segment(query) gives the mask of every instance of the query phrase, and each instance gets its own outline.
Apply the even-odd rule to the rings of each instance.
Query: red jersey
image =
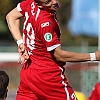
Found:
[[[25,18],[23,32],[23,36],[25,45],[27,48],[30,54],[30,58],[32,63],[31,63],[30,67],[33,67],[37,69],[37,68],[41,69],[42,68],[61,67],[66,64],[62,62],[58,62],[55,58],[50,52],[56,48],[61,45],[60,40],[60,31],[59,26],[57,21],[56,16],[54,12],[47,11],[42,9],[39,9],[35,3],[34,0],[28,0],[21,2],[17,7],[20,12],[24,15],[25,15]]]
[[[35,3],[34,0],[24,0],[23,2],[19,3],[17,7],[18,9],[25,17],[24,25],[23,30],[23,35],[24,43],[30,55],[30,59],[26,62],[22,68],[20,75],[20,84],[19,89],[17,93],[16,100],[41,100],[77,100],[75,95],[67,80],[67,78],[65,77],[63,68],[61,68],[65,63],[57,61],[51,52],[53,50],[59,46],[61,45],[60,40],[60,31],[58,23],[54,12],[52,12],[41,9],[38,8]],[[44,85],[44,89],[43,87]]]
[[[87,99],[90,100],[100,100],[100,82],[98,82],[93,88],[92,92],[89,98]]]

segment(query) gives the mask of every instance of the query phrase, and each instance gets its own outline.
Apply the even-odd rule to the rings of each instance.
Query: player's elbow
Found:
[[[66,62],[64,58],[64,54],[62,49],[60,48],[62,47],[59,47],[55,49],[54,55],[57,61],[59,61]]]
[[[56,60],[59,61],[63,61],[62,57],[58,55],[55,55]]]
[[[59,55],[60,54],[56,54],[54,55],[57,61],[66,62],[64,58],[61,54]]]
[[[9,18],[9,14],[6,15],[6,20],[10,19]]]

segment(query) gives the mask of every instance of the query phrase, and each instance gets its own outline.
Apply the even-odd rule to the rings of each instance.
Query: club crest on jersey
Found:
[[[50,33],[46,33],[44,36],[45,40],[48,42],[50,42],[52,39],[52,34]]]
[[[42,23],[41,26],[42,28],[48,26],[49,26],[49,22],[44,22],[46,23]]]

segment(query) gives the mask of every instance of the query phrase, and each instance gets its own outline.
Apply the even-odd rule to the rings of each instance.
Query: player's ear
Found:
[[[8,87],[7,85],[6,91],[8,92]]]

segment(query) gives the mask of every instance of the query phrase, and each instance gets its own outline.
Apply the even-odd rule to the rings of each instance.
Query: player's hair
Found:
[[[5,71],[0,70],[0,99],[3,99],[7,97],[7,87],[9,83],[9,77]]]
[[[40,0],[33,0],[37,3],[40,3]]]

